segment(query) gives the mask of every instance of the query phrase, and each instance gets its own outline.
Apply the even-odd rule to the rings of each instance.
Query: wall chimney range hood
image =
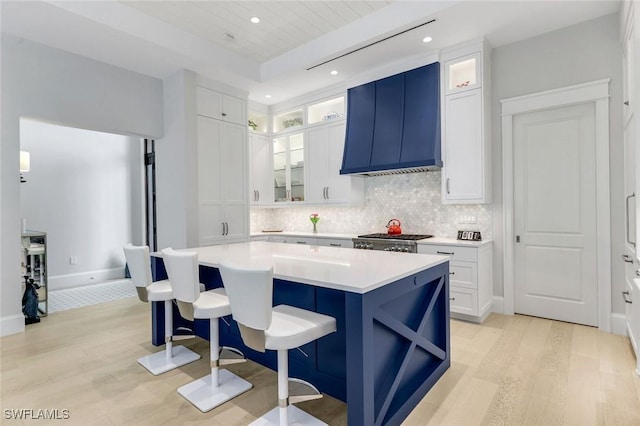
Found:
[[[438,169],[442,166],[440,150],[440,64],[436,62],[428,65],[349,89],[346,137],[341,174],[382,175],[416,172]]]

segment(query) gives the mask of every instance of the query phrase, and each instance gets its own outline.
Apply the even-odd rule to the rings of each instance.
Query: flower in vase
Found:
[[[310,219],[313,224],[315,225],[320,219],[319,215],[316,213],[314,213],[310,215]]]

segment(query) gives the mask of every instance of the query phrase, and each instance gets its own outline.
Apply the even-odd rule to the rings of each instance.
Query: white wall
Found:
[[[30,152],[31,171],[23,174],[27,182],[21,185],[21,217],[25,218],[29,229],[47,231],[47,255],[50,290],[58,288],[89,284],[108,279],[124,277],[125,260],[121,247],[135,238],[140,243],[140,219],[143,208],[139,178],[142,162],[139,138],[78,129],[23,119],[20,128],[21,149]],[[70,264],[70,257],[78,258],[76,264]],[[135,218],[137,228],[132,227]]]
[[[494,295],[503,296],[502,170],[501,111],[500,100],[507,98],[611,77],[610,94],[610,151],[612,294],[612,312],[624,313],[624,304],[619,295],[623,289],[624,277],[623,262],[619,259],[624,249],[624,213],[622,123],[622,90],[621,51],[619,41],[619,20],[617,13],[495,49],[492,55],[492,86],[493,176],[494,211],[493,215],[494,247]]]
[[[0,336],[15,333],[24,330],[24,320],[21,311],[20,262],[20,189],[18,164],[20,136],[19,121],[21,117],[31,118],[81,128],[120,134],[160,137],[163,132],[163,88],[160,80],[132,72],[25,40],[2,34],[1,64],[2,106],[0,203],[2,214],[0,228],[1,235],[0,280]]]

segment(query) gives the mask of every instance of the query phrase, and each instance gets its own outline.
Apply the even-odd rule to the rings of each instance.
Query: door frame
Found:
[[[513,128],[515,115],[555,108],[587,103],[593,103],[595,107],[596,179],[597,220],[596,224],[597,244],[598,328],[609,333],[611,329],[611,259],[610,214],[609,151],[609,78],[595,81],[501,100],[502,114],[502,135],[503,201],[502,211],[503,217],[503,245],[504,249],[503,266],[504,295],[503,313],[514,315],[515,299],[515,245],[514,222],[514,189]]]

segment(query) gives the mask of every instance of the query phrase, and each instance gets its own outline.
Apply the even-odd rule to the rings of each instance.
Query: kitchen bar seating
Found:
[[[161,251],[169,279],[181,316],[191,321],[195,319],[209,319],[210,337],[210,352],[211,374],[191,382],[179,388],[178,393],[203,412],[207,412],[252,388],[252,384],[232,373],[227,370],[220,370],[220,366],[238,363],[246,361],[243,354],[238,350],[231,348],[223,348],[223,354],[233,356],[225,359],[220,359],[219,332],[219,318],[230,315],[231,311],[229,301],[223,288],[219,288],[200,293],[199,288],[199,271],[197,253],[193,252],[179,252],[169,248]]]
[[[273,293],[273,267],[243,267],[222,260],[219,265],[220,274],[230,302],[233,319],[237,322],[245,345],[257,351],[263,352],[267,349],[277,351],[278,386],[278,406],[253,422],[251,425],[327,425],[321,421],[291,404],[322,397],[318,390],[308,383],[297,379],[288,379],[288,350],[304,345],[336,331],[336,321],[333,317],[287,305],[272,307]],[[298,395],[289,395],[289,380],[312,389],[314,394]]]
[[[124,248],[125,256],[132,280],[135,285],[139,299],[144,302],[164,302],[165,336],[165,351],[152,354],[139,358],[138,362],[154,375],[158,375],[200,359],[200,355],[183,346],[173,347],[173,294],[169,280],[152,282],[149,248],[145,246],[134,246],[128,243]]]

